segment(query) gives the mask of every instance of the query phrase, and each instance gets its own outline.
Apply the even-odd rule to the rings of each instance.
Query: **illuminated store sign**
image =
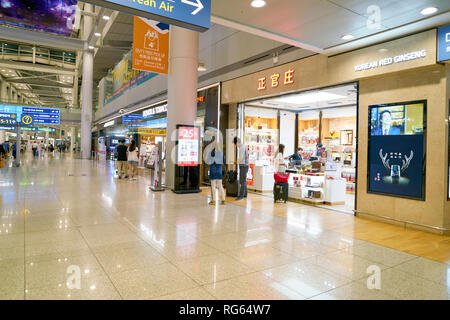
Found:
[[[272,74],[269,78],[265,77],[259,78],[258,81],[258,85],[257,90],[259,91],[267,89],[268,87],[275,88],[279,87],[281,84],[285,86],[290,85],[294,83],[295,70],[291,69],[288,69],[284,74],[276,73]]]
[[[113,126],[115,124],[115,120],[111,120],[113,121],[106,122],[104,125],[105,129],[107,127]]]
[[[147,118],[154,115],[161,113],[167,112],[167,104],[165,104],[163,105],[154,107],[143,111],[142,116],[143,114],[143,118]]]
[[[413,60],[424,58],[426,57],[427,53],[425,49],[422,50],[406,53],[398,56],[385,58],[357,65],[354,67],[354,71],[356,72],[373,69],[390,65],[396,63],[401,63]]]

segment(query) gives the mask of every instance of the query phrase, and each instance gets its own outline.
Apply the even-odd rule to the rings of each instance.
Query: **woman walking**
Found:
[[[210,166],[210,177],[209,175],[211,186],[211,200],[208,205],[216,205],[216,189],[219,189],[221,200],[221,204],[225,206],[225,194],[224,189],[222,183],[222,179],[223,175],[222,166],[225,162],[225,158],[223,153],[220,149],[219,145],[216,140],[213,144],[213,148],[208,156],[208,160],[207,162]]]
[[[139,159],[138,151],[135,140],[132,140],[130,146],[128,147],[127,154],[129,169],[130,180],[136,180],[135,175],[137,176],[137,167]]]

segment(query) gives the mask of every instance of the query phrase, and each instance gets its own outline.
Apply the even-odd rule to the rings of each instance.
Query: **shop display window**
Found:
[[[247,144],[249,151],[249,159],[250,163],[270,165],[273,165],[273,159],[277,150],[278,138],[278,124],[277,113],[276,111],[259,108],[246,107],[245,110],[244,126],[245,142]]]

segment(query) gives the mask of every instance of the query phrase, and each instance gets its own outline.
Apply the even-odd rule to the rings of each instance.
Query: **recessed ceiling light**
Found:
[[[207,69],[204,63],[199,63],[198,67],[198,71],[202,72],[207,71]]]
[[[382,48],[378,50],[380,53],[383,53],[388,51],[388,49],[384,48]]]
[[[350,34],[346,34],[348,35],[344,35],[340,38],[343,40],[350,40],[354,38],[354,36]]]
[[[251,2],[251,6],[255,8],[260,8],[265,6],[266,5],[266,1],[264,0],[254,0]]]
[[[108,20],[111,18],[108,16],[104,15],[103,18],[104,20]]]
[[[429,15],[434,13],[438,11],[438,8],[434,7],[428,7],[423,9],[419,12],[423,15]]]
[[[93,34],[96,36],[99,37],[101,36],[101,33],[97,32]]]
[[[92,50],[94,49],[94,46],[89,46],[89,49]]]

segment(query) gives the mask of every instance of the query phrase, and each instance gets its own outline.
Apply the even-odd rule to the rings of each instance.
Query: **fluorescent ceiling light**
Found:
[[[277,98],[272,101],[280,103],[285,103],[299,106],[311,103],[336,100],[346,98],[345,96],[335,94],[322,91],[318,91],[314,92],[292,95],[284,97]]]
[[[266,5],[266,1],[264,0],[254,0],[251,2],[251,6],[255,8],[260,8],[265,6]]]
[[[97,32],[93,34],[96,36],[99,37],[101,36],[101,33]]]
[[[108,20],[111,18],[108,16],[104,15],[103,18],[104,20]]]
[[[421,14],[424,15],[429,15],[437,12],[438,10],[438,8],[434,7],[427,7],[420,11]]]
[[[94,46],[89,46],[89,49],[92,49],[90,50],[94,49]]]
[[[346,34],[348,35],[344,35],[340,38],[343,40],[350,40],[354,38],[354,36],[350,34]]]

